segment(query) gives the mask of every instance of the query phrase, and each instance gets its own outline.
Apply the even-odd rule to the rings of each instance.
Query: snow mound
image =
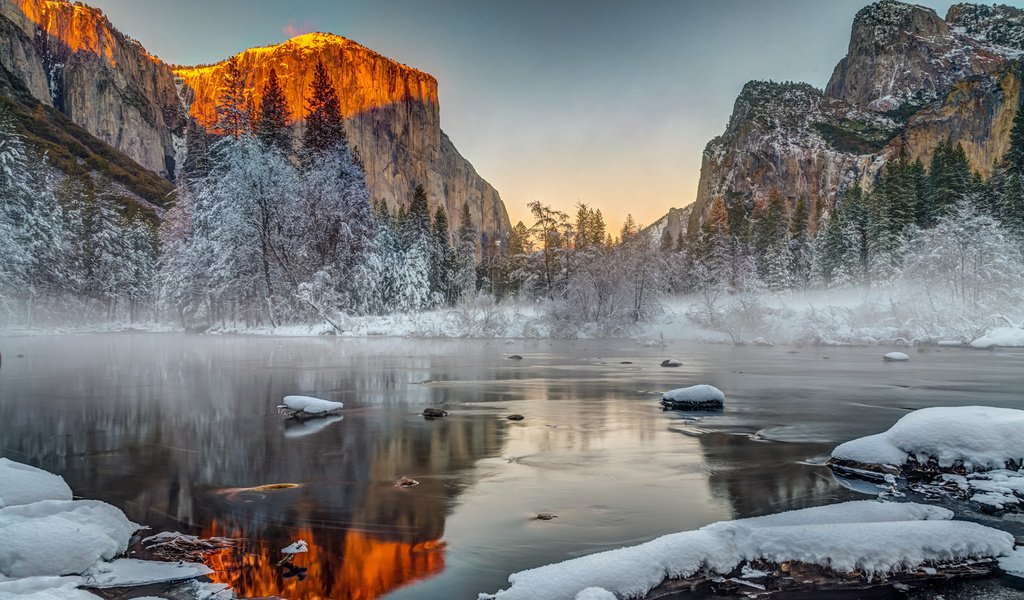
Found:
[[[85,586],[97,588],[130,587],[159,583],[188,580],[213,573],[212,569],[200,563],[150,561],[126,558],[96,564],[84,574]]]
[[[999,560],[999,565],[1002,570],[1011,575],[1024,578],[1024,547],[1015,549],[1010,555],[1004,557]]]
[[[918,410],[905,415],[886,432],[853,440],[837,446],[831,454],[834,459],[873,465],[904,465],[912,454],[921,464],[933,457],[943,469],[961,463],[969,471],[980,469],[1003,469],[1009,460],[1021,465],[1024,454],[1024,410],[974,406],[960,407],[935,407]]]
[[[310,414],[326,414],[339,411],[343,408],[343,403],[324,400],[318,398],[306,396],[290,395],[283,398],[283,406],[292,411],[299,412],[304,412]]]
[[[0,458],[0,508],[10,506],[27,504],[43,500],[72,500],[72,492],[62,477],[34,467],[9,460],[5,458]]]
[[[89,500],[70,501],[44,500],[32,504],[6,507],[0,510],[0,574],[9,577],[27,577],[83,573],[99,561],[111,559],[125,551],[131,535],[140,527],[129,521],[122,511],[104,502]]]
[[[720,408],[724,405],[725,395],[720,389],[710,385],[702,384],[668,391],[663,394],[661,403],[665,406],[671,408]]]
[[[588,600],[602,600],[614,596],[598,595],[602,590],[620,597],[640,597],[667,578],[686,578],[706,569],[719,574],[727,574],[743,562],[761,559],[777,562],[800,561],[843,571],[860,570],[869,576],[917,567],[927,562],[1010,556],[1014,545],[1013,535],[977,524],[950,520],[953,514],[945,509],[910,503],[887,503],[857,501],[748,519],[716,523],[697,530],[663,536],[645,544],[594,554],[513,574],[509,577],[510,587],[495,594],[480,594],[479,600],[578,600],[586,591]]]
[[[906,353],[900,352],[891,352],[883,355],[883,360],[890,362],[904,362],[909,361],[909,357]]]
[[[41,577],[32,577],[6,581],[0,578],[0,600],[98,600],[97,596],[80,589],[76,589],[82,582],[81,577],[64,577],[45,576]]]
[[[986,335],[970,343],[973,348],[985,349],[996,347],[1024,347],[1024,328],[1010,327],[1003,327],[994,329]]]
[[[580,591],[576,596],[574,600],[617,600],[616,596],[611,592],[603,588],[595,587],[590,587]]]

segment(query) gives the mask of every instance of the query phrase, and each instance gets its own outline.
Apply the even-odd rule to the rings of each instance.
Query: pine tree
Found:
[[[432,252],[429,279],[431,293],[442,299],[448,305],[454,304],[453,283],[454,250],[451,246],[448,216],[443,206],[438,206],[435,212],[431,233],[431,248]]]
[[[790,272],[792,258],[789,249],[789,231],[790,227],[786,201],[776,188],[770,194],[766,202],[759,207],[754,222],[754,243],[756,255],[758,276],[772,289],[781,289],[790,287],[792,283]]]
[[[639,233],[639,226],[631,214],[628,213],[620,231],[620,243],[624,243]]]
[[[939,144],[935,151],[928,179],[929,191],[927,206],[923,213],[923,218],[918,218],[918,226],[929,227],[948,209],[967,196],[972,188],[970,165],[965,152],[959,143],[954,147],[951,141],[947,139]]]
[[[472,219],[468,202],[463,204],[457,236],[456,260],[455,267],[456,296],[452,301],[456,301],[461,297],[474,292],[476,288],[476,259],[478,247],[478,233]]]
[[[264,87],[259,116],[255,129],[255,133],[258,139],[268,146],[275,147],[286,153],[292,152],[292,136],[289,124],[291,114],[283,90],[280,85],[275,68],[271,68],[267,82]]]
[[[1011,172],[1005,183],[1002,194],[999,218],[1005,228],[1020,241],[1024,241],[1024,175],[1019,175]]]
[[[792,262],[790,268],[795,285],[806,286],[810,280],[811,260],[811,244],[809,228],[809,207],[806,198],[802,196],[797,201],[790,222],[790,244],[789,249]]]
[[[319,153],[335,150],[347,144],[339,99],[333,83],[322,60],[318,60],[314,69],[314,75],[311,87],[311,96],[308,100],[306,126],[303,136],[303,148],[308,153]]]
[[[245,77],[241,70],[237,57],[231,57],[225,63],[216,109],[218,119],[215,129],[219,134],[232,137],[236,139],[250,132],[251,124],[250,120],[249,101],[245,92]]]
[[[417,185],[414,190],[413,197],[409,205],[408,211],[404,218],[407,232],[417,235],[426,235],[430,228],[430,217],[428,199],[425,190],[422,185]]]

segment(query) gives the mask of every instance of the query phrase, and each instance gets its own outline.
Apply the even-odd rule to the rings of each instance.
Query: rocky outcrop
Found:
[[[90,133],[129,156],[145,168],[172,179],[175,171],[173,132],[182,132],[184,120],[175,92],[173,75],[160,61],[147,54],[141,45],[118,32],[99,10],[61,0],[0,0],[0,15],[7,30],[0,45],[0,59],[8,70],[20,77],[40,102],[57,108]],[[13,35],[12,25],[24,35]]]
[[[330,34],[315,33],[299,36],[279,45],[247,50],[236,56],[252,103],[258,107],[271,67],[276,71],[293,117],[297,133],[301,134],[313,69],[318,59],[323,61],[339,93],[349,141],[358,151],[364,163],[372,199],[386,201],[393,209],[410,201],[415,186],[423,184],[432,206],[444,205],[455,228],[464,203],[468,203],[474,222],[481,230],[492,234],[509,231],[508,215],[498,194],[458,152],[440,127],[437,82],[432,76],[391,60],[348,39]],[[224,62],[213,65],[174,70],[191,116],[209,129],[216,123],[216,104],[224,70]]]
[[[856,106],[881,111],[894,110],[909,102],[923,103],[939,97],[957,81],[969,76],[988,73],[1004,61],[1004,56],[969,36],[957,32],[931,9],[892,0],[882,0],[860,10],[854,20],[847,56],[839,62],[825,90],[826,95],[847,101]]]
[[[892,0],[882,0],[859,11],[854,21],[848,55],[839,62],[824,92],[805,84],[748,83],[741,92],[725,132],[705,148],[698,191],[687,232],[694,236],[714,198],[743,198],[749,206],[775,188],[789,198],[808,197],[819,216],[829,210],[852,182],[869,187],[889,159],[901,153],[929,164],[935,147],[946,138],[962,144],[973,169],[987,176],[1008,148],[1011,123],[1021,101],[1021,77],[1018,59],[1024,52],[1024,11],[1004,6],[954,5],[944,20],[929,9]]]
[[[668,212],[662,217],[647,227],[651,241],[659,246],[664,243],[671,243],[674,247],[679,238],[680,234],[685,234],[693,206],[692,205],[682,208],[670,208]]]

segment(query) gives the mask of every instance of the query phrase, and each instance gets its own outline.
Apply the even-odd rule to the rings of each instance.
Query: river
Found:
[[[945,348],[912,354],[910,363],[883,363],[880,348],[740,347],[682,343],[650,348],[627,340],[534,341],[365,338],[276,338],[122,333],[0,338],[0,455],[62,474],[78,496],[101,499],[122,508],[132,520],[162,530],[240,539],[238,546],[209,556],[215,580],[230,584],[243,596],[280,595],[291,599],[392,600],[468,598],[504,587],[508,573],[724,520],[867,497],[842,487],[821,464],[837,443],[884,430],[909,410],[930,406],[976,404],[1024,409],[1024,352]],[[715,384],[728,395],[724,412],[702,414],[661,411],[658,392],[699,383]],[[305,394],[346,403],[343,418],[297,424],[280,417],[275,406],[287,394]],[[294,561],[308,570],[300,577],[284,577],[276,566],[280,549],[299,538],[308,542],[311,550]],[[428,406],[449,410],[447,419],[425,420],[419,413]],[[392,483],[405,475],[421,485],[401,489]],[[684,362],[679,369],[658,366],[668,356]],[[245,488],[283,483],[296,485],[254,492]],[[547,522],[535,518],[541,511],[558,515]],[[1008,529],[1024,535],[1017,520]]]

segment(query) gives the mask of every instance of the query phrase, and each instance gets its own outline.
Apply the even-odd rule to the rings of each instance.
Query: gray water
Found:
[[[649,348],[630,341],[547,341],[201,337],[172,334],[107,334],[0,338],[0,455],[62,474],[78,496],[106,500],[153,529],[239,538],[239,546],[208,557],[218,579],[247,596],[279,595],[298,600],[387,598],[391,600],[468,598],[506,586],[508,573],[724,520],[867,497],[842,487],[821,464],[837,443],[886,429],[909,410],[930,406],[976,404],[1024,409],[1024,352],[946,349],[911,355],[910,363],[882,363],[880,348],[764,348],[679,344]],[[661,412],[658,391],[700,383],[718,386],[729,396],[723,413]],[[278,415],[275,406],[290,393],[345,402],[344,418],[295,424]],[[308,569],[303,580],[285,577],[275,568],[280,548],[302,537],[312,550],[295,561]],[[451,416],[430,422],[418,415],[426,406],[445,408]],[[402,490],[391,483],[406,475],[421,485]],[[658,366],[667,356],[683,360],[681,369]],[[296,485],[256,492],[245,488],[284,483]],[[540,511],[559,515],[549,522],[534,519]],[[526,416],[520,423],[505,420],[512,412]],[[1019,520],[1005,527],[1021,536]]]

